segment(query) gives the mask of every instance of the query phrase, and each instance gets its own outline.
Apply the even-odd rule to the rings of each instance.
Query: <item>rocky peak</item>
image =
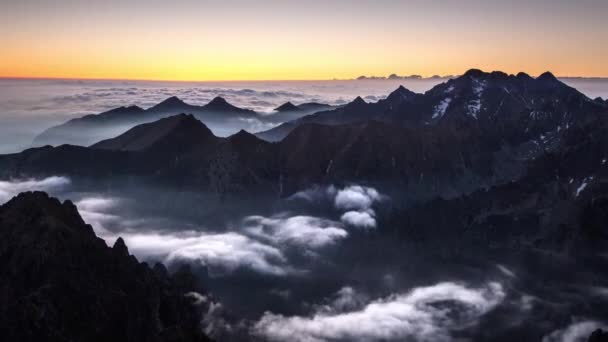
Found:
[[[173,96],[166,99],[154,106],[149,109],[151,111],[169,111],[177,109],[182,108],[188,105],[176,96]]]
[[[287,102],[274,109],[274,111],[281,112],[295,111],[299,109],[297,106],[290,102]]]
[[[97,149],[132,151],[139,151],[146,150],[152,147],[162,147],[163,149],[172,147],[179,147],[185,144],[194,144],[204,142],[211,138],[215,137],[212,132],[207,126],[190,114],[180,114],[161,119],[157,121],[136,126],[124,133],[114,138],[105,140],[97,143],[90,147]]]
[[[172,96],[161,102],[160,104],[169,105],[182,105],[186,103],[176,96]]]
[[[470,69],[464,73],[463,76],[470,77],[482,77],[487,74],[485,73],[479,69]]]
[[[204,109],[209,111],[220,112],[237,112],[253,114],[253,112],[247,109],[243,109],[235,106],[231,104],[224,98],[220,96],[218,96],[213,99],[207,104],[202,107]]]
[[[21,193],[0,207],[0,214],[9,216],[18,221],[22,219],[34,218],[53,217],[56,224],[52,227],[70,227],[83,225],[84,223],[78,212],[76,207],[72,202],[68,200],[61,203],[58,199],[49,197],[46,193],[37,191],[35,192],[27,192]],[[93,231],[87,228],[86,233],[90,234]],[[22,214],[27,214],[21,218]]]
[[[12,341],[148,341],[168,342],[173,341],[207,341],[200,327],[201,314],[183,294],[192,291],[203,292],[200,288],[193,287],[194,282],[177,282],[170,278],[162,279],[144,263],[139,263],[133,256],[129,256],[127,248],[122,239],[118,239],[113,248],[109,248],[104,241],[96,237],[90,226],[83,222],[72,202],[62,202],[41,192],[26,192],[18,195],[0,207],[0,286],[3,301],[0,310],[0,324],[3,340]]]
[[[361,107],[367,105],[367,104],[364,99],[360,97],[362,96],[357,96],[354,100],[346,105],[345,108],[350,109],[356,109]]]
[[[211,100],[208,104],[208,105],[217,106],[221,106],[230,105],[225,98],[224,98],[220,96],[217,96]]]
[[[547,82],[558,82],[558,79],[550,72],[548,71],[543,73],[535,79],[538,81]]]
[[[404,86],[400,85],[397,89],[392,92],[387,96],[387,100],[391,101],[401,101],[412,97],[416,94],[411,91],[404,87]]]
[[[115,251],[120,255],[127,256],[129,256],[129,252],[127,247],[122,237],[119,237],[115,242],[112,248]]]

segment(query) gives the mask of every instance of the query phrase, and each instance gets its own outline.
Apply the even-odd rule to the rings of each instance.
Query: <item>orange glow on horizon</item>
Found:
[[[0,77],[127,79],[191,81],[228,80],[307,80],[352,79],[361,75],[378,76],[418,74],[424,76],[461,74],[470,68],[511,73],[523,71],[535,76],[548,70],[559,76],[608,77],[608,44],[601,44],[608,32],[603,9],[608,9],[608,2],[595,7],[542,1],[517,6],[508,2],[465,0],[438,4],[433,2],[417,0],[399,2],[380,0],[325,1],[311,0],[309,5],[298,2],[261,0],[255,3],[247,1],[177,1],[171,4],[154,0],[144,1],[93,0],[85,3],[62,0],[50,2],[23,1],[9,4],[0,15],[2,44],[0,56]]]

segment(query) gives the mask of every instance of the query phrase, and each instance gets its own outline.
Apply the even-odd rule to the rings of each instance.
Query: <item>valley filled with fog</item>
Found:
[[[608,294],[607,255],[602,253],[606,164],[603,112],[608,104],[594,98],[608,96],[608,80],[566,79],[564,83],[579,88],[580,93],[547,74],[535,78],[472,70],[457,79],[193,83],[62,80],[1,80],[0,111],[0,203],[26,191],[41,191],[74,203],[81,217],[109,247],[121,237],[131,254],[151,265],[159,261],[172,272],[187,263],[205,287],[206,294],[188,293],[204,308],[200,326],[207,335],[222,341],[445,341],[468,340],[568,342],[585,340],[595,329],[606,327]],[[54,125],[58,130],[44,139],[68,140],[94,126],[101,137],[80,147],[58,144],[31,149],[37,136]],[[302,110],[294,120],[270,119],[285,102],[325,106],[319,112]],[[120,106],[118,115],[151,115],[145,119],[121,122],[103,113]],[[273,129],[286,136],[266,141],[252,134]],[[586,116],[574,116],[576,110],[598,114],[597,125]],[[85,116],[91,123],[63,122]],[[366,114],[361,121],[339,121]],[[507,116],[522,116],[515,126]],[[499,111],[503,118],[507,124],[496,124]]]
[[[608,280],[603,272],[606,260],[573,260],[540,253],[477,249],[453,252],[448,241],[436,241],[432,244],[401,239],[395,235],[396,224],[389,219],[394,199],[384,194],[383,190],[356,184],[348,184],[312,187],[285,198],[240,195],[220,197],[211,193],[179,191],[119,180],[101,186],[60,176],[41,179],[0,181],[0,200],[4,202],[20,192],[39,189],[59,198],[72,200],[83,218],[109,246],[122,236],[133,256],[150,263],[160,261],[170,268],[189,262],[212,296],[202,322],[205,332],[222,340],[260,339],[307,341],[345,340],[352,341],[413,339],[418,340],[449,341],[457,337],[483,339],[493,336],[516,336],[540,338],[544,341],[578,341],[602,325],[608,293]]]

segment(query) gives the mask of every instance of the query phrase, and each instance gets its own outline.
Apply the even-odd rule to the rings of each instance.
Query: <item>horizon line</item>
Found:
[[[387,76],[361,75],[369,78],[361,80],[355,78],[347,78],[309,79],[235,79],[222,80],[220,79],[210,80],[186,80],[143,78],[139,78],[85,77],[75,77],[19,76],[0,76],[0,80],[55,80],[78,81],[111,81],[162,82],[201,83],[224,82],[317,82],[340,81],[392,81],[445,79],[458,77],[463,75],[441,75],[438,77],[422,77],[418,79],[412,78],[406,78],[412,75],[400,76],[407,79],[398,79],[390,80]],[[608,79],[608,76],[554,76],[559,79],[587,79],[589,80]],[[532,77],[537,77],[541,74],[534,76]]]

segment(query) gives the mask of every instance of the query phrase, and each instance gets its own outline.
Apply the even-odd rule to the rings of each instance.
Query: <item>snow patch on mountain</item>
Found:
[[[445,98],[434,108],[434,112],[432,118],[433,119],[435,119],[443,117],[449,106],[452,100],[451,98]]]

